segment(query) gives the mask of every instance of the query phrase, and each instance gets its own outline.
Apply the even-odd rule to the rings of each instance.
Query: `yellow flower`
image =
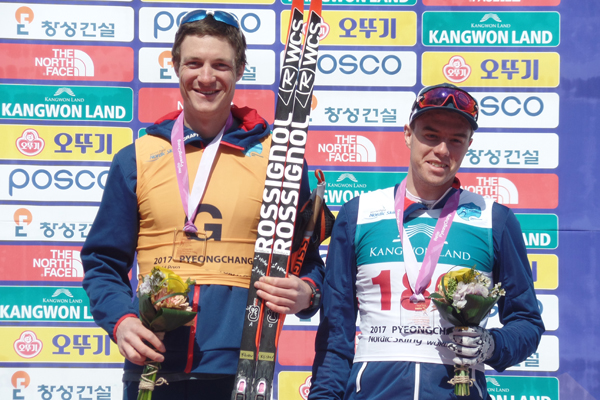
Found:
[[[161,267],[154,267],[152,271],[152,275],[156,269],[163,273],[165,277],[161,284],[166,285],[166,292],[170,294],[171,293],[181,293],[186,294],[189,290],[189,285],[193,283],[188,279],[185,283],[182,278],[172,271],[168,269]]]
[[[448,290],[448,286],[452,279],[456,279],[456,283],[461,282],[467,283],[472,282],[476,274],[479,274],[479,272],[475,271],[474,267],[470,268],[462,268],[457,270],[453,270],[446,273],[444,277],[439,286],[438,291],[442,293],[444,292],[441,286],[443,281],[446,290]]]

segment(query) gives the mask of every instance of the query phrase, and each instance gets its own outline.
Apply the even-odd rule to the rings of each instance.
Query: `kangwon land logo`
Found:
[[[133,92],[131,88],[74,86],[70,87],[56,86],[8,85],[0,85],[1,112],[0,119],[27,119],[50,120],[88,120],[101,121],[128,122],[132,121],[133,99]]]
[[[427,46],[465,46],[469,47],[486,46],[509,47],[555,47],[559,45],[560,39],[560,14],[556,12],[501,12],[491,13],[469,12],[424,12],[423,17],[423,44]]]
[[[0,303],[0,321],[46,321],[69,322],[83,322],[93,320],[90,310],[89,300],[83,288],[59,288],[28,286],[11,286],[3,288],[3,297]]]
[[[393,186],[404,177],[405,173],[389,172],[362,172],[354,171],[350,172],[342,171],[324,171],[325,179],[327,183],[324,195],[325,201],[331,206],[340,206],[357,196],[368,192]],[[317,184],[315,179],[309,173],[309,178],[311,187]]]
[[[400,238],[398,237],[392,240],[392,243],[397,243],[397,246],[375,247],[370,248],[369,255],[371,257],[388,257],[403,256],[403,249]],[[429,243],[434,233],[434,227],[424,223],[420,223],[406,227],[406,232],[409,238],[415,237],[422,234],[426,236],[425,244]],[[444,248],[440,256],[442,258],[444,257],[455,260],[467,261],[471,259],[471,253],[454,248],[446,240],[443,246],[449,246]],[[413,250],[416,256],[423,257],[426,251],[426,246],[417,246],[413,248]]]

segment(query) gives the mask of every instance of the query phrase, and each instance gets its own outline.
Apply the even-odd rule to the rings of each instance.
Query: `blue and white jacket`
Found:
[[[394,210],[396,186],[362,195],[344,204],[337,217],[328,251],[322,298],[323,308],[316,341],[316,355],[309,399],[454,399],[453,387],[446,382],[453,376],[452,353],[446,346],[453,326],[442,320],[430,301],[416,306],[408,300],[412,292],[408,283]],[[459,205],[433,276],[426,290],[425,296],[435,291],[441,276],[456,265],[468,268],[472,266],[495,282],[500,282],[507,295],[499,300],[499,314],[503,329],[490,329],[495,341],[495,352],[486,363],[499,372],[524,360],[536,350],[544,330],[533,286],[532,276],[519,223],[510,209],[467,191],[461,191]],[[404,228],[409,236],[418,262],[422,261],[437,219],[446,201],[459,188],[459,183],[429,210],[424,204],[405,202]],[[488,399],[483,365],[472,369],[476,382],[468,399]],[[356,346],[357,332],[355,322],[360,313],[360,332]]]

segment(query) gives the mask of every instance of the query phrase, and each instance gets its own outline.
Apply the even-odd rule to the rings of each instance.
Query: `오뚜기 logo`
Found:
[[[26,156],[34,156],[42,152],[45,145],[45,141],[41,138],[36,130],[30,128],[23,131],[21,136],[16,140],[16,144],[18,151],[22,154]]]
[[[24,358],[30,359],[36,357],[41,351],[43,347],[43,343],[39,340],[34,332],[30,331],[25,331],[21,334],[20,338],[15,341],[13,345],[14,349],[18,355]]]
[[[299,393],[303,400],[307,400],[310,392],[311,380],[311,376],[309,375],[306,379],[304,383],[299,387]]]
[[[455,54],[443,68],[443,73],[446,78],[450,81],[455,83],[459,83],[464,81],[469,78],[471,72],[471,68],[466,62],[463,57],[456,55]]]

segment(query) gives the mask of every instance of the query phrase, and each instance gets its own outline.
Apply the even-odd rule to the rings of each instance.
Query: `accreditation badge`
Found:
[[[424,302],[411,303],[410,296],[402,296],[400,311],[400,322],[402,326],[409,326],[432,327],[436,326],[433,309],[431,306],[431,300],[427,298]]]
[[[201,267],[204,263],[206,258],[207,240],[207,236],[205,233],[197,232],[193,233],[185,231],[181,229],[177,229],[174,233],[174,237],[172,255],[174,261],[182,263],[194,264]]]

